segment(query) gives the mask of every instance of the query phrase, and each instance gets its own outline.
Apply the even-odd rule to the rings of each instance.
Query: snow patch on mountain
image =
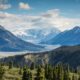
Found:
[[[56,35],[60,33],[60,30],[56,29],[58,28],[53,27],[51,28],[35,28],[27,29],[23,32],[25,33],[19,34],[17,34],[18,37],[24,40],[29,42],[36,43],[43,42],[41,41],[47,40],[51,38],[56,36]]]

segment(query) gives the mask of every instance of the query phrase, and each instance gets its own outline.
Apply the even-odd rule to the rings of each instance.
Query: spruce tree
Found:
[[[70,80],[69,74],[70,72],[69,65],[64,66],[67,68],[65,69],[64,70],[64,80]]]
[[[22,80],[29,80],[29,73],[27,69],[26,70],[26,66],[23,70]]]
[[[49,65],[48,68],[48,72],[47,79],[52,80],[53,80],[53,69],[51,65]]]
[[[10,70],[13,66],[13,62],[11,62],[13,61],[9,62],[9,68]]]
[[[19,72],[19,74],[22,75],[22,69],[20,67]]]
[[[32,70],[34,70],[35,66],[34,62],[32,62],[30,68]]]
[[[48,79],[48,64],[46,64],[45,67],[45,78]]]
[[[3,76],[5,72],[4,68],[0,65],[0,80],[3,80]]]
[[[31,71],[29,74],[29,80],[33,80],[33,75]]]
[[[69,71],[68,73],[65,69],[64,72],[64,80],[70,80],[69,75]]]
[[[53,80],[57,80],[57,71],[55,66],[53,69]]]
[[[44,73],[42,68],[40,67],[42,66],[38,66],[37,72],[35,80],[44,80],[45,78],[44,77]]]
[[[78,79],[79,80],[80,80],[80,75]]]
[[[57,76],[58,80],[63,80],[64,75],[63,70],[63,66],[61,62],[59,65],[58,63],[58,72]]]
[[[75,80],[75,76],[73,74],[72,79],[73,80]]]

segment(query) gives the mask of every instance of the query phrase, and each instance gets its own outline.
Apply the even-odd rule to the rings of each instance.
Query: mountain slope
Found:
[[[31,53],[27,54],[29,53],[22,55],[18,55],[10,57],[0,59],[1,63],[3,60],[5,63],[11,61],[12,61],[16,64],[20,64],[22,66],[26,64],[29,65],[33,62],[37,65],[42,64],[43,64],[43,65],[48,63],[49,64],[55,65],[56,64],[60,62],[67,64],[69,64],[71,67],[78,68],[76,67],[80,65],[80,46],[64,46],[59,48],[58,48],[52,51],[45,52],[38,54],[40,53],[36,53],[32,54],[34,53]]]
[[[72,29],[67,31],[62,32],[55,37],[45,42],[42,43],[49,44],[62,45],[76,45],[80,44],[80,27],[77,26]]]
[[[33,42],[34,43],[38,43],[45,40],[48,40],[54,37],[61,32],[59,31],[61,30],[56,29],[58,28],[53,27],[51,28],[33,28],[25,30],[25,33],[24,31],[25,34],[17,34],[18,37],[26,41]]]
[[[25,50],[32,51],[40,50],[43,48],[40,46],[38,46],[28,42],[26,42],[18,38],[12,34],[12,33],[5,29],[1,26],[0,27],[0,51],[27,51]]]

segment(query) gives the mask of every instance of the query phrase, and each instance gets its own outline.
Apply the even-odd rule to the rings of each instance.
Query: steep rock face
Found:
[[[5,51],[3,52],[8,51],[26,51],[26,50],[30,51],[34,51],[42,49],[42,47],[40,46],[38,46],[28,42],[26,42],[18,38],[12,34],[12,33],[5,29],[1,26],[0,27],[0,51]]]
[[[77,26],[72,29],[67,31],[62,32],[55,37],[51,39],[46,42],[45,43],[45,44],[49,44],[62,45],[76,45],[80,44],[80,27]]]
[[[20,64],[21,66],[26,65],[26,64],[30,66],[30,65],[33,61],[36,65],[43,64],[43,65],[48,63],[49,64],[55,65],[60,62],[61,62],[65,64],[69,64],[71,67],[78,68],[76,67],[80,65],[80,46],[64,46],[59,48],[58,48],[52,51],[45,52],[41,53],[28,53],[23,55],[19,55],[10,57],[0,59],[1,62],[5,62],[6,63],[7,62],[12,61],[16,64]]]

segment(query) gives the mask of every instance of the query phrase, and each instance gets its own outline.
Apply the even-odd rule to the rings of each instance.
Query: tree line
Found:
[[[37,65],[37,66],[32,62],[30,66],[24,65],[26,66],[22,67],[18,66],[19,69],[20,67],[19,72],[19,74],[23,76],[22,77],[21,80],[80,80],[80,77],[79,74],[80,76],[79,67],[78,68],[74,70],[67,64],[58,63],[57,65],[52,65],[48,64],[42,65]],[[4,66],[6,66],[4,64],[0,64],[0,80],[4,80],[3,79],[5,72]],[[8,63],[8,68],[11,69],[14,67],[13,63],[11,62]],[[74,75],[76,75],[77,73],[78,77]],[[71,74],[72,72],[72,76]]]

